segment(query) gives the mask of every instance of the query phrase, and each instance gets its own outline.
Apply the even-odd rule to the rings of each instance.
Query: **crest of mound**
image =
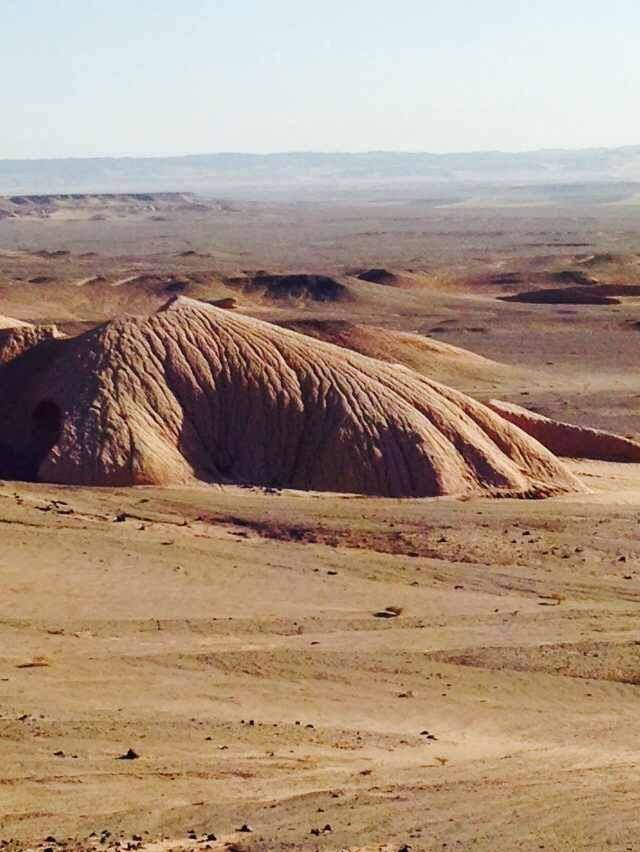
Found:
[[[310,320],[285,321],[282,326],[389,363],[399,363],[440,382],[461,386],[495,386],[496,379],[516,373],[514,369],[465,349],[413,332],[407,332],[338,320]]]
[[[0,368],[20,358],[29,350],[40,347],[44,342],[63,338],[64,336],[55,325],[31,325],[23,322],[20,326],[0,328]],[[0,394],[2,387],[2,374],[0,374]]]
[[[0,315],[0,330],[30,327],[30,324],[14,318],[2,315]]]
[[[533,437],[557,456],[573,458],[583,458],[607,461],[640,463],[640,443],[628,438],[604,431],[575,425],[551,419],[515,404],[491,399],[487,404],[491,409]]]
[[[154,316],[117,319],[59,346],[47,369],[33,374],[1,429],[0,442],[38,468],[37,478],[50,482],[93,485],[167,484],[194,481],[242,483],[395,497],[453,495],[480,493],[537,496],[583,489],[571,472],[543,446],[488,408],[459,393],[402,367],[387,364],[258,320],[178,297]]]

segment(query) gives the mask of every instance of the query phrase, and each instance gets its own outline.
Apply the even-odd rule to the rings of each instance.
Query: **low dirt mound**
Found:
[[[372,283],[390,286],[395,286],[398,282],[397,276],[391,272],[383,268],[372,268],[362,272],[357,275],[358,279]]]
[[[603,268],[607,269],[613,267],[637,266],[640,259],[640,255],[629,253],[614,253],[607,252],[591,254],[581,258],[577,261],[582,265],[591,268]]]
[[[638,646],[635,641],[626,642],[585,641],[573,643],[547,644],[539,646],[499,646],[455,652],[441,651],[430,654],[430,659],[462,666],[468,666],[490,670],[532,672],[542,672],[556,676],[561,675],[568,677],[640,685],[640,676],[637,665]]]
[[[0,403],[7,415],[0,419],[0,443],[18,456],[45,481],[74,484],[111,485],[182,483],[196,479],[399,497],[484,493],[536,496],[584,489],[574,475],[545,448],[482,404],[417,374],[232,312],[177,298],[164,310],[148,317],[119,319],[59,345],[35,363],[30,380],[23,376],[20,398],[4,401],[3,373],[19,368],[22,358],[0,371]],[[24,355],[36,357],[38,346]]]
[[[29,283],[34,284],[47,284],[55,282],[57,280],[54,276],[44,275],[38,275],[29,279]]]
[[[598,279],[580,270],[563,270],[553,274],[552,278],[559,283],[564,284],[572,284],[582,286],[598,285]]]
[[[283,322],[282,326],[316,338],[389,363],[401,364],[433,379],[458,386],[467,383],[490,383],[494,388],[497,378],[516,371],[508,366],[491,360],[467,350],[417,333],[397,331],[380,327],[332,320],[302,320]]]
[[[230,297],[223,298],[209,301],[212,306],[228,310],[234,310],[238,308],[238,302],[236,298]]]
[[[588,287],[570,287],[559,289],[544,289],[522,292],[507,296],[498,297],[501,301],[527,303],[542,304],[602,305],[612,305],[621,304],[619,299],[601,292],[599,287],[592,286]]]
[[[304,274],[258,274],[253,276],[227,279],[225,283],[233,287],[240,288],[244,293],[260,296],[271,301],[298,300],[320,302],[334,302],[350,300],[351,295],[347,287],[335,279],[324,275]]]
[[[627,438],[603,431],[574,425],[554,420],[533,412],[514,404],[495,400],[487,402],[488,407],[533,437],[557,456],[575,458],[585,458],[619,462],[640,462],[640,443]]]

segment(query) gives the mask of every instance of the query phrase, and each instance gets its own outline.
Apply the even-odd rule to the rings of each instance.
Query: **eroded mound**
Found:
[[[320,302],[332,302],[348,300],[351,296],[347,287],[339,281],[328,276],[308,274],[287,274],[281,275],[275,274],[259,273],[252,276],[228,279],[224,282],[231,286],[240,288],[246,293],[260,296],[269,300],[278,301],[290,299]]]
[[[63,336],[55,325],[48,325],[34,326],[25,323],[15,327],[0,328],[0,367],[4,367],[13,361],[21,358],[27,351],[37,348],[42,352],[42,344],[50,341],[59,339]],[[0,403],[6,400],[6,389],[7,373],[3,376],[4,382],[0,379]]]
[[[533,437],[557,456],[575,458],[585,458],[608,461],[623,462],[640,462],[640,443],[625,437],[604,431],[575,425],[551,419],[515,404],[491,399],[487,404],[491,409]]]
[[[496,379],[515,370],[470,351],[421,334],[338,320],[311,320],[285,321],[282,326],[389,363],[401,364],[438,381],[459,387],[472,382],[489,383],[494,387]]]
[[[536,441],[486,407],[459,393],[402,367],[386,364],[248,317],[178,297],[164,311],[144,318],[121,318],[72,340],[60,341],[44,360],[36,358],[37,346],[22,357],[34,358],[34,370],[22,379],[19,397],[6,401],[6,372],[18,369],[22,358],[0,371],[0,399],[7,414],[0,426],[0,443],[36,469],[38,479],[59,483],[109,485],[182,483],[195,479],[400,497],[482,493],[540,496],[583,488],[568,469]]]
[[[581,270],[562,270],[552,275],[553,280],[554,280],[561,284],[566,284],[582,286],[589,286],[596,285],[599,283],[597,278],[589,275]]]

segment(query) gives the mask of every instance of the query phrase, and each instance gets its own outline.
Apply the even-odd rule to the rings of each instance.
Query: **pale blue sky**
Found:
[[[201,153],[222,151],[383,150],[466,151],[484,149],[523,150],[535,148],[609,146],[640,143],[640,2],[634,0],[269,0],[0,0],[0,158]]]

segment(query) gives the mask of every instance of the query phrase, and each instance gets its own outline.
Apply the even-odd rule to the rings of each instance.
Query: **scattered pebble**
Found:
[[[130,747],[127,752],[123,754],[115,759],[122,760],[133,760],[137,759],[141,756]]]

